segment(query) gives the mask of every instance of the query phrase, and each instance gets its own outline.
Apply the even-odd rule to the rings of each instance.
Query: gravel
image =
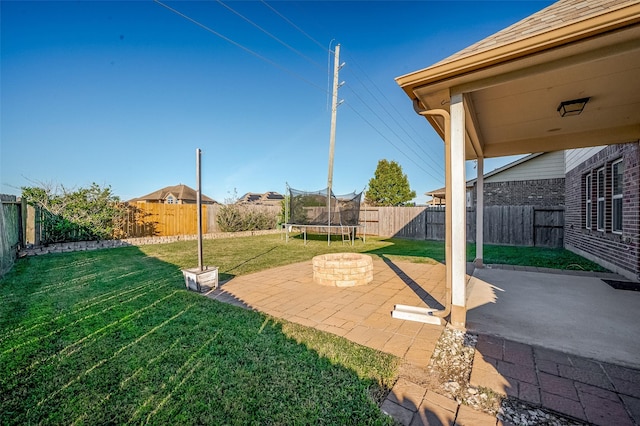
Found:
[[[477,340],[477,336],[448,326],[446,327],[437,343],[427,370],[421,372],[414,368],[405,367],[401,373],[402,376],[435,392],[480,411],[493,415],[502,421],[513,425],[576,426],[582,426],[586,424],[563,417],[551,412],[516,399],[506,397],[496,393],[490,389],[481,387],[472,387],[469,383]]]

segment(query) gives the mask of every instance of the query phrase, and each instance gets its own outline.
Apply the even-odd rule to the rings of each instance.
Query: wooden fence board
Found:
[[[361,209],[359,219],[361,225],[364,225],[363,232],[369,235],[373,235],[377,236],[381,235],[380,231],[379,222],[379,208],[368,208],[366,209]]]
[[[424,214],[426,207],[370,207],[366,208],[361,208],[359,220],[361,225],[365,225],[366,233],[370,235],[389,237],[395,236],[405,238],[413,238],[424,239],[426,235],[426,215]]]
[[[534,218],[535,236],[534,245],[539,246],[554,247],[563,246],[564,230],[564,211],[557,209],[536,209]]]

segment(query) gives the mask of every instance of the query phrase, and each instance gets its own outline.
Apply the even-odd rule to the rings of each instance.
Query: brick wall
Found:
[[[549,207],[564,206],[565,200],[565,178],[557,178],[553,179],[549,179],[503,182],[484,183],[484,206],[501,206],[503,205]],[[474,206],[477,202],[477,186],[474,186]]]
[[[630,279],[640,279],[640,145],[636,142],[609,146],[567,173],[566,178],[565,235],[564,239],[566,248],[592,260]],[[611,164],[621,158],[624,165],[622,213],[623,217],[622,234],[612,232],[612,173]],[[596,171],[604,167],[605,174],[605,186],[604,231],[598,231],[596,226],[597,216],[597,180]],[[585,176],[592,172],[593,177],[591,210],[592,218],[592,229],[586,229],[586,199]]]

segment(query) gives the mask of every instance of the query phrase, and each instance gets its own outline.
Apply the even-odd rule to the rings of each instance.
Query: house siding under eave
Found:
[[[504,170],[486,174],[484,181],[484,206],[508,206],[561,207],[565,205],[564,151],[558,151],[533,155],[531,159],[526,159],[526,161],[518,162],[512,167],[507,166]],[[473,205],[477,206],[477,186],[474,181],[473,192]]]

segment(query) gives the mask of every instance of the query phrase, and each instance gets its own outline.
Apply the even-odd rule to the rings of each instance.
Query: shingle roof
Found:
[[[173,186],[169,186],[158,190],[146,195],[130,200],[131,202],[140,201],[162,201],[166,199],[169,194],[172,194],[179,200],[195,202],[197,197],[196,191],[188,186],[183,184]],[[216,203],[216,201],[202,194],[202,201],[209,203]]]
[[[284,198],[284,196],[276,192],[269,192],[265,194],[267,200],[283,200]]]
[[[601,15],[638,3],[638,0],[561,0],[544,9],[464,49],[433,65],[433,67],[451,62],[528,38]]]
[[[268,204],[272,204],[281,200],[285,197],[275,191],[271,191],[262,194],[258,193],[252,193],[250,192],[245,194],[237,200],[240,203],[251,203],[260,204],[264,203]]]

